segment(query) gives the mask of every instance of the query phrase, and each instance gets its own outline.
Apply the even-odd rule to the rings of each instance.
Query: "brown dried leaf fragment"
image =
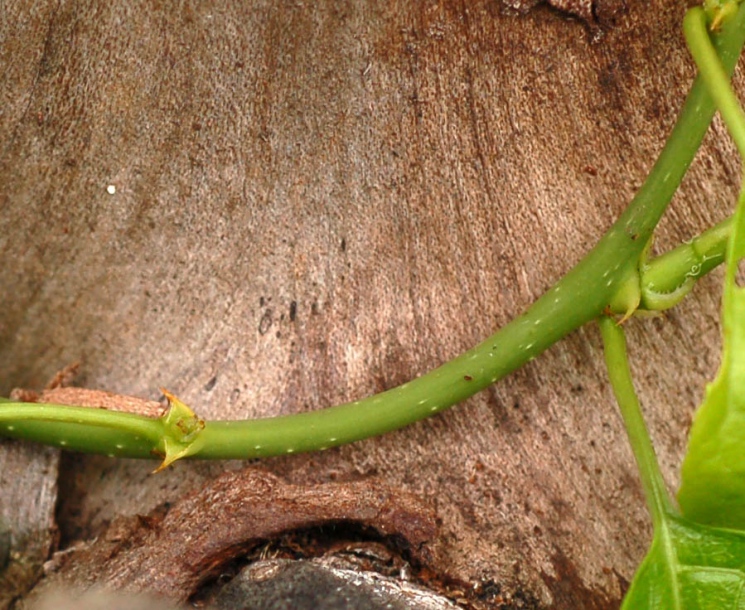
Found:
[[[23,402],[41,403],[98,408],[126,412],[154,418],[160,417],[166,409],[160,402],[99,390],[83,388],[69,387],[65,386],[72,378],[62,374],[69,373],[69,366],[53,378],[44,390],[40,392],[15,387],[10,394],[11,399]]]
[[[70,387],[78,374],[80,367],[80,362],[74,362],[59,370],[49,381],[44,388],[45,391],[60,388]],[[45,402],[39,400],[40,394],[38,391],[22,388],[12,388],[10,395],[11,399],[23,402]]]
[[[75,362],[66,366],[57,372],[50,380],[44,388],[46,390],[51,390],[57,388],[61,388],[70,387],[77,376],[78,375],[81,364],[80,362]]]
[[[70,387],[79,371],[80,363],[76,362],[58,371],[50,380],[41,392],[22,388],[14,388],[9,395],[11,399],[23,402],[54,404],[73,406],[80,406],[126,412],[154,418],[160,417],[167,408],[159,402],[125,395],[116,394],[108,391],[74,387]]]
[[[160,402],[105,391],[83,388],[75,388],[65,387],[42,391],[35,402],[66,405],[73,405],[126,412],[154,418],[160,417],[166,409]]]

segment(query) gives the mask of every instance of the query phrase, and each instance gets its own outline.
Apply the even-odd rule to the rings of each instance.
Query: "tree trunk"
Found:
[[[679,31],[686,1],[636,1],[567,7],[596,21],[584,21],[543,5],[517,15],[493,0],[466,2],[237,2],[220,4],[17,2],[0,10],[2,92],[0,178],[0,282],[6,294],[0,318],[0,395],[16,386],[39,387],[61,367],[82,360],[85,386],[154,399],[164,385],[207,419],[255,418],[311,410],[375,393],[414,378],[467,349],[522,312],[590,248],[633,196],[664,142],[695,72]],[[298,486],[371,479],[414,496],[436,515],[439,526],[426,567],[463,586],[466,597],[492,607],[517,599],[541,608],[614,608],[650,540],[650,527],[633,459],[605,375],[598,332],[587,326],[513,375],[443,414],[383,437],[320,453],[265,460],[261,467]],[[691,298],[663,318],[627,322],[639,392],[668,485],[676,487],[688,421],[718,361],[719,279],[702,280]],[[184,462],[151,477],[152,463],[96,457],[63,456],[58,519],[63,543],[100,536],[117,516],[145,514],[194,490],[236,464]],[[665,249],[724,217],[736,193],[738,159],[718,121],[658,232],[657,249]],[[4,497],[25,480],[2,480]],[[54,467],[41,480],[55,481]]]

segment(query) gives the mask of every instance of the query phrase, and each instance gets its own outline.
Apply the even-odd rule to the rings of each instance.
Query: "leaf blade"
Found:
[[[745,610],[745,532],[708,527],[668,513],[661,527],[657,530],[649,551],[640,566],[624,599],[622,610],[711,610],[724,608],[738,610]]]
[[[723,341],[722,362],[715,380],[707,387],[705,399],[696,414],[690,434],[688,451],[683,461],[681,483],[678,499],[683,515],[696,522],[726,528],[745,529],[745,289],[737,285],[738,266],[745,257],[745,197],[741,194],[734,220],[729,249],[723,300]]]

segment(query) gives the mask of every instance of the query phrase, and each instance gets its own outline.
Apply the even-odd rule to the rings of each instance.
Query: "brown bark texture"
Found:
[[[658,154],[695,73],[680,32],[685,1],[501,3],[494,0],[357,2],[56,2],[4,1],[0,13],[0,267],[0,395],[16,386],[40,388],[58,369],[80,360],[84,386],[156,400],[165,386],[207,419],[256,418],[317,409],[401,384],[464,351],[516,316],[580,259],[627,204]],[[517,598],[541,608],[615,608],[649,541],[650,527],[635,467],[605,376],[598,332],[587,326],[514,374],[450,411],[392,434],[326,452],[264,460],[260,466],[293,486],[372,481],[414,497],[436,515],[437,527],[426,569],[481,594],[481,603],[494,608]],[[719,360],[719,276],[713,274],[668,316],[627,322],[638,389],[668,485],[675,488],[691,414]],[[171,504],[240,464],[182,462],[154,476],[152,462],[62,456],[57,522],[64,542],[104,535],[109,524]],[[717,120],[658,233],[657,251],[678,243],[727,215],[738,183],[738,159],[722,125]],[[58,462],[36,447],[49,467],[2,477],[1,502],[37,489],[55,490]],[[53,502],[38,508],[37,525],[52,552]],[[17,444],[0,445],[1,463]]]

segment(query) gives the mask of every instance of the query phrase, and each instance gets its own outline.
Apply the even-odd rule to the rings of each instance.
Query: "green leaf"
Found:
[[[745,529],[745,289],[737,285],[738,264],[745,256],[745,208],[742,195],[734,221],[729,251],[723,300],[723,353],[721,366],[715,381],[708,386],[705,399],[697,413],[691,431],[688,451],[682,467],[682,482],[678,498],[683,515],[693,521],[726,528]]]
[[[622,605],[622,610],[679,610],[698,610],[745,609],[745,532],[713,528],[692,522],[668,513],[657,528],[650,550],[638,570]]]

